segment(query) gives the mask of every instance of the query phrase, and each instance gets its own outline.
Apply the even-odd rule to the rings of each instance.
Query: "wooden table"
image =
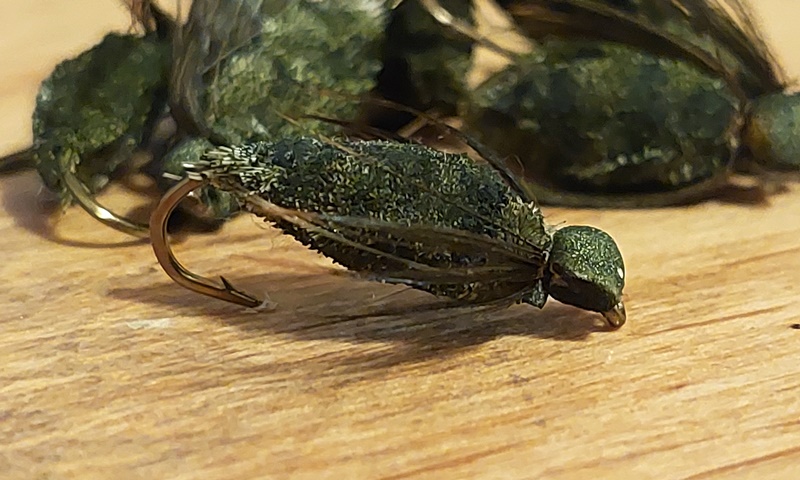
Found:
[[[462,310],[347,321],[343,315],[368,311],[399,290],[331,274],[331,263],[243,217],[213,235],[197,235],[176,247],[182,259],[196,271],[226,275],[252,291],[268,290],[279,309],[257,314],[188,292],[172,283],[159,268],[149,246],[102,227],[75,207],[55,222],[41,208],[36,174],[24,173],[0,179],[0,249],[5,253],[0,294],[0,473],[5,478],[171,478],[623,478],[798,478],[800,467],[800,331],[790,328],[800,317],[800,187],[772,197],[768,204],[746,204],[735,198],[684,208],[638,211],[546,210],[550,222],[591,223],[607,230],[617,239],[627,260],[629,323],[618,332],[602,332],[594,316],[554,303],[541,312],[525,305],[490,314]],[[129,16],[112,0],[5,0],[0,7],[1,154],[30,142],[30,115],[38,83],[60,59],[90,46],[110,28],[126,28]],[[759,0],[757,7],[788,70],[800,74],[796,27],[800,6],[788,1]],[[425,300],[412,292],[394,295],[392,303]]]

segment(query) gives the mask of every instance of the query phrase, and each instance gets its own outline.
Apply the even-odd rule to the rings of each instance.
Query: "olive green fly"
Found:
[[[613,239],[607,233],[589,226],[548,227],[537,207],[504,172],[460,154],[443,153],[421,145],[382,141],[320,140],[309,136],[272,142],[261,142],[209,149],[198,162],[184,164],[190,176],[167,193],[151,218],[151,237],[156,255],[171,279],[194,291],[250,307],[262,306],[264,302],[235,288],[223,277],[220,285],[186,270],[172,255],[166,236],[166,223],[175,205],[191,191],[208,183],[236,198],[242,208],[266,219],[304,244],[369,279],[408,286],[472,306],[526,303],[542,308],[549,295],[562,302],[602,314],[611,328],[619,328],[626,320],[622,294],[626,276],[622,257]]]
[[[300,111],[344,119],[356,117],[360,107],[357,99],[372,90],[380,67],[380,50],[390,1],[359,0],[297,1],[238,0],[229,2],[194,0],[185,25],[181,25],[147,0],[135,0],[130,6],[143,34],[109,34],[102,42],[75,58],[62,62],[42,85],[34,114],[34,159],[45,184],[59,195],[64,205],[77,202],[98,220],[134,235],[147,236],[147,227],[101,207],[94,195],[134,165],[134,152],[144,153],[147,160],[142,170],[153,177],[163,192],[184,176],[181,164],[195,159],[210,145],[264,140],[299,134],[332,134],[336,127],[328,122],[305,122],[301,128],[283,117]],[[237,210],[233,199],[220,192],[205,190],[180,206],[194,218],[213,223],[231,216]],[[326,90],[336,90],[340,95],[320,95]]]

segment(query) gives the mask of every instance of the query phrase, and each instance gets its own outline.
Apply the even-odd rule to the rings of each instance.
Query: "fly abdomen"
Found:
[[[191,178],[207,178],[222,188],[244,195],[258,194],[268,201],[285,208],[343,216],[365,217],[405,225],[422,224],[441,227],[454,228],[502,239],[509,224],[519,224],[514,218],[527,212],[541,224],[541,217],[533,205],[525,202],[489,167],[475,162],[465,155],[444,153],[419,145],[392,142],[339,140],[326,142],[313,138],[302,137],[274,142],[258,142],[241,146],[212,149],[197,163],[186,165]]]
[[[220,287],[182,268],[165,244],[167,219],[178,202],[205,181],[233,194],[244,208],[268,220],[303,243],[372,280],[404,285],[470,305],[506,305],[523,302],[542,308],[550,293],[568,303],[604,314],[608,324],[616,329],[626,321],[622,294],[625,267],[616,244],[607,233],[590,227],[546,228],[540,211],[503,181],[504,177],[489,166],[473,162],[467,155],[443,153],[420,145],[372,141],[320,141],[312,137],[210,149],[197,163],[184,165],[191,176],[166,195],[153,215],[151,230],[155,252],[168,274],[179,283],[201,293],[250,307],[263,305],[257,298],[235,288],[225,279]]]
[[[402,283],[439,295],[470,303],[487,301],[538,285],[543,274],[543,263],[552,238],[545,230],[541,214],[533,204],[520,198],[489,166],[477,163],[465,155],[444,153],[419,145],[392,142],[339,140],[326,142],[313,138],[297,138],[213,149],[205,154],[200,162],[186,166],[192,178],[210,180],[216,187],[235,193],[246,208],[254,195],[281,208],[325,216],[314,225],[300,226],[295,222],[251,208],[303,243],[352,270],[371,273],[374,278],[392,283]],[[509,255],[518,257],[518,263],[497,267],[498,258],[506,259]],[[508,279],[509,271],[522,268],[527,272],[523,278]],[[426,271],[424,278],[407,275],[408,269]]]

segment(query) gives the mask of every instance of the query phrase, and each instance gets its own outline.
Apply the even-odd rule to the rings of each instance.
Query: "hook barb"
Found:
[[[168,276],[178,284],[190,290],[225,301],[253,308],[261,307],[266,303],[247,293],[237,289],[228,281],[224,277],[220,277],[222,286],[213,281],[189,271],[176,259],[170,247],[167,235],[167,225],[170,215],[183,198],[197,188],[203,185],[204,181],[189,179],[184,179],[167,192],[151,215],[150,222],[150,237],[154,252],[160,264]]]

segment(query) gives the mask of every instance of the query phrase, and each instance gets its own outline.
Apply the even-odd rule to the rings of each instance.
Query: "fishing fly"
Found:
[[[148,159],[142,170],[151,175],[163,192],[184,176],[182,164],[196,158],[211,145],[264,140],[302,133],[332,134],[336,127],[328,122],[305,122],[302,129],[284,119],[282,112],[308,111],[324,116],[348,119],[357,116],[360,107],[357,99],[372,90],[380,65],[380,49],[390,3],[371,0],[318,2],[311,0],[292,2],[268,0],[195,0],[183,25],[148,0],[132,0],[129,6],[143,34],[109,34],[102,42],[75,58],[62,62],[41,86],[34,114],[34,160],[46,186],[57,193],[65,206],[76,202],[99,221],[137,236],[147,236],[147,227],[104,208],[95,195],[133,164],[133,152],[145,152]],[[235,214],[236,203],[223,193],[205,189],[183,203],[180,210],[195,218],[214,224]],[[326,90],[337,90],[338,96],[318,94]]]
[[[163,268],[174,281],[194,291],[248,307],[258,307],[263,301],[236,288],[223,277],[220,285],[185,269],[171,253],[166,231],[168,217],[181,199],[206,182],[234,196],[243,208],[268,221],[306,245],[367,278],[386,283],[401,284],[472,306],[526,303],[541,308],[549,296],[569,305],[601,313],[610,327],[619,328],[627,320],[622,295],[625,279],[624,261],[613,239],[605,232],[589,226],[548,227],[536,205],[490,165],[475,162],[465,154],[444,153],[421,145],[382,141],[319,140],[308,136],[274,142],[261,142],[209,149],[196,163],[184,164],[189,176],[166,194],[150,219],[153,248]]]
[[[410,12],[428,11],[428,28],[438,25],[438,33],[428,33],[443,43],[452,42],[451,57],[424,55],[410,46],[393,57],[408,59],[402,68],[413,92],[435,91],[437,85],[455,84],[456,101],[448,104],[463,119],[466,130],[519,165],[517,173],[530,193],[544,203],[577,206],[644,207],[682,203],[709,198],[730,182],[731,174],[796,171],[800,168],[800,137],[796,127],[800,113],[800,96],[791,93],[746,3],[740,0],[700,0],[691,2],[668,0],[519,0],[466,2],[472,7],[450,0],[415,0],[391,22],[407,26]],[[481,30],[479,13],[487,11],[507,22],[506,28],[516,42],[513,48],[488,40]],[[494,72],[472,75],[465,60],[482,48],[501,53],[504,60]],[[434,105],[418,92],[412,99],[421,108]],[[435,61],[461,66],[460,72],[435,67]],[[396,49],[403,49],[403,41],[388,39]],[[416,72],[442,72],[437,77]],[[389,32],[404,33],[399,27]]]

